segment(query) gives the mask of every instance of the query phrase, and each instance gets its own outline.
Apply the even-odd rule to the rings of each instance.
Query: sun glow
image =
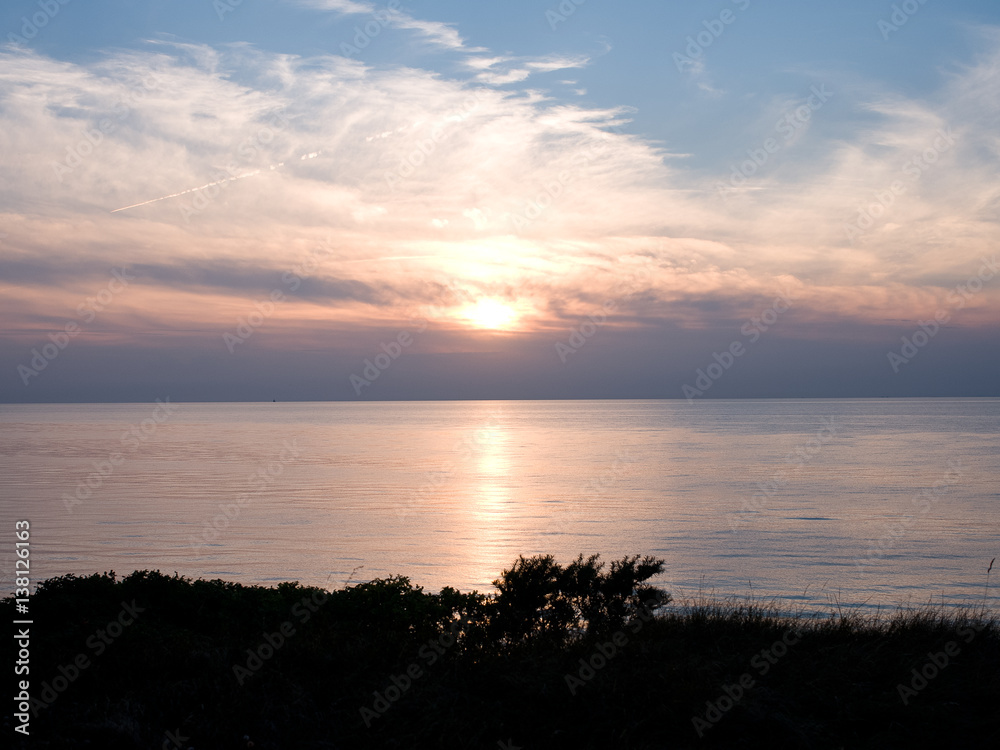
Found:
[[[516,322],[519,317],[517,310],[512,306],[491,298],[481,298],[461,311],[461,316],[475,327],[486,329],[504,329],[509,328]]]

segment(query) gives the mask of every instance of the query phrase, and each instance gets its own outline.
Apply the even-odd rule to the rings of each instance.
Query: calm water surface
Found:
[[[402,574],[433,592],[444,585],[483,591],[518,554],[552,553],[565,562],[582,553],[657,555],[668,563],[660,583],[681,596],[699,594],[773,596],[794,607],[829,609],[832,602],[865,606],[942,602],[999,605],[994,586],[984,593],[987,564],[1000,550],[1000,399],[683,401],[588,401],[178,404],[170,415],[152,405],[0,405],[0,477],[3,529],[19,518],[31,519],[34,580],[66,573],[151,569],[258,584],[289,580],[338,588],[347,581]],[[12,542],[2,551],[4,591],[11,590]]]

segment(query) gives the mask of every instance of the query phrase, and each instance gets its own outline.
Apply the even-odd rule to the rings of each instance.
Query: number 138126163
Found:
[[[18,614],[26,614],[27,604],[30,593],[30,523],[26,520],[20,520],[15,523],[15,535],[17,540],[15,544],[16,551],[15,570],[15,594]]]

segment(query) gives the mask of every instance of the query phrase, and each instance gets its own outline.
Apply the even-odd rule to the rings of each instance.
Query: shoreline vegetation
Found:
[[[144,571],[63,576],[43,581],[31,597],[30,739],[16,733],[10,712],[4,721],[19,747],[216,749],[453,748],[641,748],[758,747],[1000,747],[1000,620],[985,609],[948,610],[930,607],[877,614],[846,612],[788,615],[772,604],[747,600],[674,602],[668,592],[647,583],[663,569],[663,560],[635,556],[609,562],[582,556],[563,566],[550,556],[520,557],[496,579],[494,593],[463,593],[449,587],[431,595],[401,575],[331,590],[285,582],[272,588]],[[13,597],[0,602],[9,620],[16,620]]]

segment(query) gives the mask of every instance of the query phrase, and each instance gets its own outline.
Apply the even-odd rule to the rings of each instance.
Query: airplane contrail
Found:
[[[146,205],[198,191],[214,186],[250,177],[259,174],[264,170],[258,169],[242,175],[233,176],[211,182],[201,186],[184,190],[179,192],[156,198],[131,205],[111,210],[110,213],[114,213]],[[315,158],[321,154],[321,151],[307,153],[299,158],[300,161]],[[273,171],[285,165],[284,161],[270,166],[268,171]]]
[[[255,170],[254,172],[211,182],[204,185],[142,202],[112,210],[111,213],[122,211],[129,209],[146,205],[160,201],[205,189],[209,187],[251,176],[259,173],[261,170]]]

